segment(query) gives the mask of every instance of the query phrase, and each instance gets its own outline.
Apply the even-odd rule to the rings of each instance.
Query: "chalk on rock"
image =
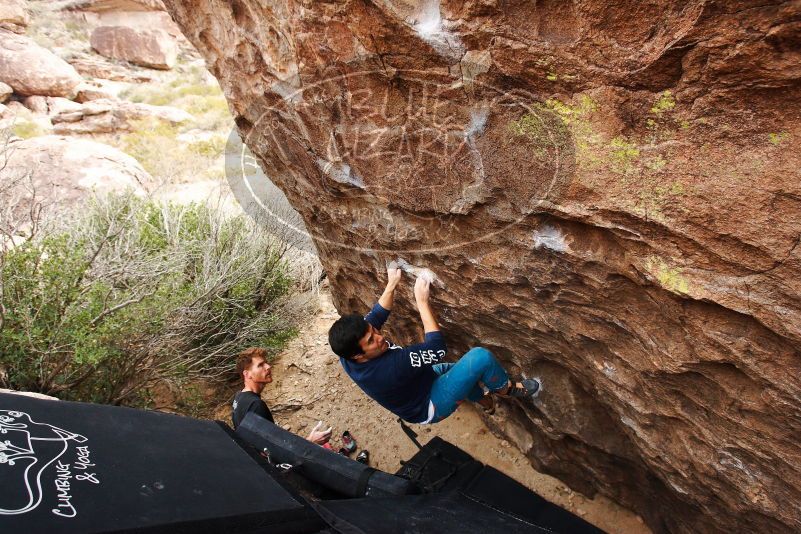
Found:
[[[533,233],[534,248],[538,249],[542,247],[558,252],[568,252],[568,244],[563,233],[557,228],[548,225],[544,225]]]
[[[422,268],[418,273],[418,277],[432,284],[437,280],[436,275],[430,270],[426,268]]]
[[[409,264],[406,260],[399,258],[396,260],[392,261],[387,264],[387,268],[396,267],[416,277],[419,277],[427,281],[431,284],[440,287],[444,287],[444,285],[434,272],[427,268],[419,267]]]

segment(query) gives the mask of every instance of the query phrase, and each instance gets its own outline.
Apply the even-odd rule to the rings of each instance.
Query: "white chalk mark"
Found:
[[[471,110],[471,116],[470,121],[464,132],[465,137],[480,136],[484,131],[488,119],[489,111],[487,108],[480,108]]]
[[[346,163],[327,161],[319,158],[316,163],[322,172],[334,181],[343,184],[350,185],[364,190],[365,185],[362,179],[352,171],[350,166]]]
[[[414,266],[410,264],[405,260],[401,258],[396,259],[387,263],[387,268],[398,268],[403,271],[427,281],[433,285],[444,288],[444,285],[434,272],[427,268]]]
[[[464,52],[464,48],[459,39],[444,28],[440,7],[440,0],[428,0],[420,7],[414,29],[421,38],[432,46],[437,53],[443,56],[456,58],[460,58]]]
[[[553,226],[545,225],[533,233],[534,249],[539,249],[542,247],[558,252],[568,252],[568,245],[562,232]]]

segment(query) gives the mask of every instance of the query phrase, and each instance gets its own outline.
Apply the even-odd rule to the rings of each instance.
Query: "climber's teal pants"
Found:
[[[440,421],[452,414],[463,400],[479,401],[485,393],[478,383],[483,383],[485,387],[491,391],[502,390],[508,383],[508,376],[492,354],[486,349],[478,347],[470,350],[455,363],[445,363],[433,365],[433,369],[439,376],[433,383],[430,400],[434,407],[434,416],[431,422],[435,423]]]

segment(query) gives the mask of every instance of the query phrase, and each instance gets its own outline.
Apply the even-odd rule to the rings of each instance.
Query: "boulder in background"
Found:
[[[69,206],[86,197],[87,193],[94,192],[101,194],[131,189],[138,194],[146,194],[154,185],[153,179],[134,158],[113,147],[89,140],[46,135],[12,143],[8,163],[4,171],[8,173],[30,173],[38,195],[50,206]]]
[[[93,31],[90,42],[93,49],[105,57],[124,60],[137,65],[164,70],[171,69],[175,64],[178,52],[177,42],[172,36],[163,30],[157,29],[149,30],[139,29],[123,26],[100,26]]]
[[[79,106],[79,108],[66,110],[52,117],[55,132],[61,134],[74,134],[107,133],[131,129],[130,121],[148,118],[155,118],[175,124],[181,123],[192,119],[192,115],[183,110],[167,106],[155,106],[146,104],[104,99],[98,99]]]
[[[81,104],[62,97],[29,96],[23,100],[23,105],[34,113],[50,115],[57,115],[62,113],[78,111],[82,108]]]
[[[0,80],[12,88],[14,92],[24,96],[35,95],[69,97],[73,95],[76,88],[82,80],[80,76],[73,67],[48,50],[38,45],[30,38],[7,31],[0,30]]]
[[[127,82],[138,82],[145,83],[153,81],[153,73],[131,65],[127,68],[114,63],[107,59],[94,54],[84,54],[80,53],[68,59],[69,62],[81,75],[92,78],[107,80]]]
[[[23,33],[30,22],[30,17],[26,9],[26,5],[24,0],[3,0],[0,4],[0,28],[6,29],[18,33]]]
[[[76,88],[76,94],[75,101],[81,103],[102,99],[116,99],[116,95],[98,83],[84,82]]]

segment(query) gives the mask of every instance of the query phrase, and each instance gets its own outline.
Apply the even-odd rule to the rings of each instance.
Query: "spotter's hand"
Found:
[[[323,445],[330,440],[332,427],[324,430],[319,430],[323,423],[319,421],[312,430],[309,435],[307,439],[319,445]]]

